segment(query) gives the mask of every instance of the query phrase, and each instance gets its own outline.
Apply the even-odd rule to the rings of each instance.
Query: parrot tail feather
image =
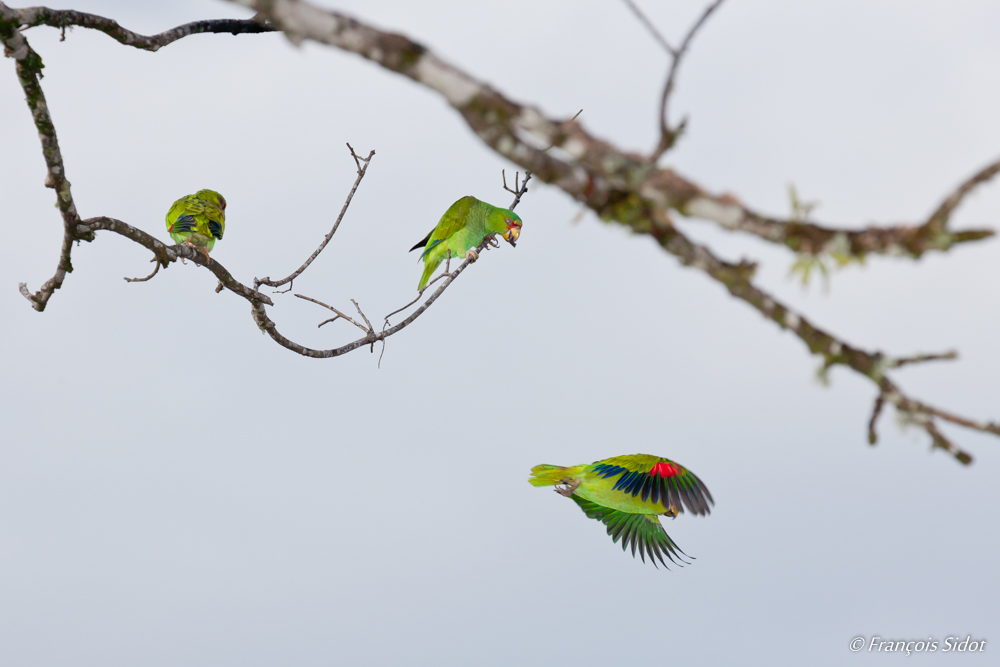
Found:
[[[425,246],[429,242],[430,238],[433,233],[433,230],[427,234],[427,236],[411,248],[409,252]]]
[[[429,261],[425,260],[425,267],[418,286],[418,290],[423,290],[436,269],[440,264],[440,260],[435,261],[433,260]]]
[[[547,486],[560,484],[563,480],[574,476],[576,472],[575,467],[566,467],[544,464],[532,467],[529,483],[535,486]]]

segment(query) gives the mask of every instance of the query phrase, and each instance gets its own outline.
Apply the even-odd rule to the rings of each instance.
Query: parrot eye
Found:
[[[225,197],[219,196],[220,204],[222,209],[225,210],[226,206],[226,202],[224,198]]]

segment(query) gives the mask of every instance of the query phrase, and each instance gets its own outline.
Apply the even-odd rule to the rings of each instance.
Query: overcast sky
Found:
[[[883,414],[875,449],[865,439],[875,386],[849,371],[835,368],[825,388],[804,345],[696,271],[684,268],[651,241],[595,219],[555,188],[533,186],[518,208],[525,225],[519,244],[485,254],[415,325],[389,340],[380,368],[366,348],[334,360],[302,359],[260,335],[242,298],[214,292],[215,278],[196,265],[173,265],[146,284],[121,280],[149,272],[149,252],[108,232],[74,250],[74,271],[40,315],[17,292],[19,281],[36,290],[55,268],[61,233],[38,142],[11,60],[0,61],[0,215],[7,240],[0,249],[0,663],[7,665],[530,665],[539,664],[804,665],[883,664],[889,656],[850,653],[853,637],[905,639],[986,638],[986,653],[910,655],[913,664],[987,664],[1000,649],[999,440],[944,426],[977,459],[968,469],[929,447],[927,435]],[[456,199],[467,194],[507,206],[499,171],[516,169],[484,146],[440,96],[355,56],[314,44],[293,48],[282,35],[194,35],[153,54],[124,47],[98,32],[36,28],[25,33],[46,64],[43,83],[81,216],[112,215],[168,241],[162,217],[176,198],[206,187],[228,199],[226,234],[212,255],[245,283],[295,269],[329,229],[355,176],[344,142],[376,155],[336,238],[294,290],[346,309],[354,298],[374,321],[412,298],[421,270],[409,249]],[[727,2],[700,35],[679,80],[674,110],[690,115],[689,132],[665,162],[714,192],[730,192],[765,214],[789,215],[788,183],[819,204],[816,219],[841,226],[920,222],[960,180],[1000,155],[1000,5],[994,2],[787,2]],[[560,119],[578,111],[588,130],[629,150],[652,149],[665,56],[620,1],[422,3],[360,0],[335,6],[381,28],[405,33],[508,95]],[[788,277],[792,253],[690,220],[683,229],[728,259],[760,259],[759,284],[853,345],[898,355],[959,349],[960,360],[899,370],[894,377],[911,395],[974,418],[1000,419],[1000,245],[990,240],[914,261],[876,257],[805,289]],[[718,502],[711,516],[665,519],[669,533],[695,562],[666,573],[625,554],[569,500],[526,483],[536,463],[571,465],[638,451],[673,458],[699,474]],[[72,0],[70,7],[105,15],[148,35],[196,19],[250,15],[229,2]],[[358,337],[346,322],[315,328],[329,314],[286,293],[269,312],[286,335],[314,347],[334,347]],[[1000,183],[972,195],[954,220],[959,227],[999,225]],[[640,3],[669,37],[677,41],[703,2]]]

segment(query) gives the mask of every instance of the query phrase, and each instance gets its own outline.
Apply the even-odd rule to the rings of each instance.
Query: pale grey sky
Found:
[[[525,227],[517,248],[488,253],[416,325],[389,340],[380,371],[367,349],[325,362],[295,356],[259,334],[242,299],[214,292],[215,279],[195,265],[174,265],[143,285],[121,280],[148,272],[148,253],[108,233],[74,251],[74,272],[40,315],[17,292],[18,281],[37,289],[55,267],[61,229],[33,127],[9,58],[0,62],[0,212],[9,241],[0,247],[0,441],[0,663],[7,665],[532,665],[536,664],[833,665],[891,660],[848,650],[854,636],[937,640],[965,634],[990,640],[986,653],[960,656],[962,664],[988,664],[1000,646],[997,516],[1000,460],[998,439],[944,427],[977,461],[965,469],[884,414],[876,449],[865,443],[874,386],[839,368],[823,388],[803,344],[642,238],[596,220],[555,189],[533,186],[518,209]],[[353,297],[375,318],[410,300],[421,270],[408,250],[456,198],[469,194],[506,206],[499,170],[516,168],[484,147],[439,96],[349,54],[315,45],[293,48],[281,35],[193,36],[153,54],[125,48],[100,33],[39,28],[26,34],[46,63],[44,83],[80,214],[115,216],[167,240],[162,218],[173,199],[203,187],[218,189],[229,200],[227,234],[212,254],[243,281],[290,272],[313,250],[338,211],[355,173],[343,142],[378,153],[334,242],[294,289],[345,308]],[[674,112],[690,114],[689,132],[666,162],[713,191],[730,191],[758,210],[785,216],[792,181],[824,222],[846,226],[920,221],[958,181],[1000,154],[1000,6],[990,2],[797,2],[727,3],[699,37],[680,78]],[[647,151],[656,141],[655,109],[666,59],[620,1],[416,3],[370,1],[328,3],[380,27],[405,33],[508,94],[561,118],[579,110],[589,130],[624,147]],[[961,360],[898,371],[897,382],[916,396],[976,418],[1000,419],[1000,264],[995,240],[912,261],[877,257],[804,290],[787,276],[792,254],[693,220],[684,229],[728,258],[759,258],[761,285],[855,345],[901,355],[958,348]],[[571,502],[525,481],[535,463],[576,464],[637,451],[675,458],[701,476],[718,503],[708,519],[683,515],[666,527],[695,564],[669,573],[631,559]],[[249,14],[231,3],[74,0],[64,6],[108,16],[150,34],[194,19]],[[315,327],[327,314],[286,294],[270,312],[286,334],[327,348],[357,337],[347,323]],[[955,219],[959,227],[1000,223],[1000,183],[974,194]],[[641,6],[675,40],[704,4],[647,2]],[[953,664],[941,651],[907,658],[915,664]]]

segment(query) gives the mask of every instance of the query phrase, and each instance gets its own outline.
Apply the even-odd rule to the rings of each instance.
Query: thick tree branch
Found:
[[[380,31],[341,13],[328,11],[299,0],[229,0],[257,10],[296,43],[309,39],[350,51],[424,85],[442,95],[464,118],[473,131],[488,145],[548,183],[554,184],[608,220],[614,220],[647,234],[649,221],[625,214],[634,202],[643,200],[690,217],[708,220],[728,229],[746,232],[804,254],[847,250],[853,257],[871,254],[908,255],[915,258],[930,250],[945,250],[958,243],[982,239],[995,233],[988,229],[941,233],[926,226],[873,227],[860,230],[841,229],[762,216],[729,195],[714,195],[670,169],[657,167],[642,156],[620,150],[588,133],[578,121],[552,121],[535,108],[516,103],[461,70],[441,60],[422,45],[402,35]]]
[[[307,38],[353,52],[439,92],[460,114],[482,140],[501,154],[585,204],[605,220],[615,221],[656,239],[663,248],[683,264],[703,271],[737,297],[801,339],[813,353],[823,356],[825,366],[844,365],[874,381],[879,390],[878,408],[870,423],[870,438],[875,439],[874,423],[884,403],[892,403],[901,414],[909,415],[927,431],[936,447],[944,448],[964,464],[972,458],[949,442],[935,426],[935,417],[981,431],[1000,434],[997,425],[960,418],[907,397],[884,373],[893,361],[884,354],[868,352],[845,343],[783,305],[751,283],[754,267],[752,263],[729,264],[718,259],[705,247],[692,243],[672,225],[668,211],[714,221],[726,228],[745,231],[800,252],[848,251],[853,257],[876,253],[920,255],[929,250],[946,250],[954,244],[992,236],[993,230],[950,233],[941,225],[902,226],[854,231],[759,216],[729,195],[713,195],[669,169],[659,168],[637,155],[624,152],[586,132],[577,121],[559,123],[533,108],[515,103],[402,35],[383,32],[337,12],[324,10],[299,0],[230,0],[258,10],[297,44]],[[955,198],[946,215],[959,203],[967,190],[994,175],[988,168],[969,181],[970,185]],[[715,2],[687,36],[685,44],[719,3]]]
[[[808,347],[811,353],[823,356],[825,367],[843,365],[869,378],[879,389],[874,412],[869,423],[869,440],[873,445],[877,441],[875,422],[885,402],[890,403],[910,421],[924,429],[931,437],[934,446],[947,451],[963,464],[970,464],[973,457],[949,441],[935,428],[935,417],[975,430],[1000,435],[1000,425],[966,419],[910,398],[886,375],[886,369],[904,364],[952,357],[948,355],[922,355],[894,361],[880,352],[869,352],[850,345],[814,325],[805,318],[782,304],[752,283],[753,266],[743,263],[734,265],[719,260],[705,247],[693,243],[673,227],[654,235],[666,251],[678,258],[682,264],[701,270],[723,285],[734,296],[752,306],[767,318],[798,336]]]
[[[604,218],[654,238],[684,265],[699,269],[773,321],[796,334],[827,366],[844,365],[871,379],[880,389],[869,427],[870,438],[875,441],[875,422],[884,403],[892,403],[900,414],[925,429],[934,443],[967,464],[972,458],[952,444],[936,426],[937,419],[1000,436],[1000,425],[967,419],[909,398],[884,374],[888,368],[945,356],[931,355],[897,359],[855,348],[818,328],[752,284],[753,263],[732,264],[721,261],[706,248],[691,242],[670,222],[669,211],[713,221],[727,228],[745,231],[800,252],[821,253],[836,249],[856,257],[874,253],[920,255],[929,250],[945,250],[958,243],[992,236],[992,229],[949,233],[946,222],[967,193],[1000,171],[1000,163],[987,167],[960,186],[923,225],[857,230],[833,229],[809,223],[774,219],[758,215],[729,195],[713,195],[678,174],[590,135],[575,119],[556,123],[533,108],[515,103],[401,35],[382,32],[336,12],[325,11],[300,0],[230,0],[257,10],[269,24],[280,28],[296,44],[308,38],[356,53],[441,93],[483,141],[503,155],[565,191]],[[271,299],[237,281],[217,261],[208,261],[188,246],[168,246],[119,220],[98,217],[79,223],[62,167],[55,135],[40,88],[41,61],[20,34],[19,25],[78,25],[100,29],[123,43],[153,50],[191,33],[212,31],[263,32],[265,28],[221,29],[236,23],[199,22],[152,37],[138,36],[101,17],[35,8],[14,11],[0,2],[0,35],[7,55],[13,57],[42,141],[49,173],[46,184],[56,189],[66,231],[58,273],[36,296],[27,295],[39,311],[70,268],[69,254],[73,240],[92,240],[94,230],[112,230],[149,248],[163,267],[181,256],[214,272],[221,285],[250,301],[255,322],[279,344],[304,356],[329,358],[386,338],[414,322],[470,264],[471,259],[441,276],[445,281],[418,309],[397,325],[376,332],[364,314],[366,336],[344,346],[328,350],[309,349],[282,336],[263,308]],[[685,39],[679,53],[686,48],[695,33],[722,0],[712,4]],[[515,198],[515,205],[526,188],[527,178]],[[489,246],[489,237],[477,249],[482,252]]]
[[[201,252],[190,246],[182,244],[176,245],[167,245],[145,232],[117,219],[102,216],[85,220],[77,227],[77,234],[88,233],[92,235],[95,231],[104,230],[113,232],[130,239],[153,252],[155,258],[164,268],[182,258],[210,270],[225,288],[249,301],[253,304],[258,303],[274,305],[269,297],[247,286],[235,279],[227,269],[217,260],[206,261],[205,257]]]
[[[18,29],[19,15],[0,2],[0,39],[3,43],[5,56],[14,59],[18,79],[25,93],[26,100],[38,132],[47,169],[45,186],[55,189],[57,197],[57,205],[63,218],[64,234],[55,274],[33,295],[24,283],[20,284],[20,290],[36,310],[43,311],[55,290],[61,287],[67,273],[72,272],[71,254],[74,240],[92,240],[92,234],[79,235],[74,231],[79,219],[65,171],[56,133],[40,83],[44,66],[40,57],[30,46]]]

